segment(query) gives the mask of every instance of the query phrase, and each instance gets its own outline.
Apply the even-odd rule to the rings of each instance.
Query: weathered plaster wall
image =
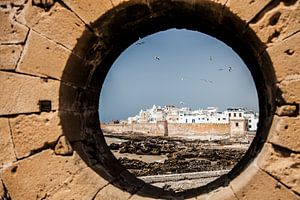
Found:
[[[268,85],[270,90],[273,86],[278,88],[276,102],[269,103],[277,108],[267,140],[257,158],[238,176],[226,186],[190,199],[299,199],[300,189],[300,164],[300,119],[299,114],[300,92],[300,0],[212,0],[220,5],[212,11],[207,5],[208,0],[88,0],[62,0],[53,2],[53,0],[0,0],[0,199],[26,200],[37,199],[99,199],[103,200],[120,199],[138,200],[143,199],[154,199],[141,194],[153,189],[149,186],[137,187],[141,182],[128,186],[127,191],[119,189],[125,186],[120,183],[128,173],[117,166],[109,167],[98,163],[93,159],[80,153],[83,127],[86,134],[92,133],[91,124],[97,113],[97,98],[89,100],[94,105],[78,104],[81,100],[98,94],[93,88],[87,89],[91,82],[95,81],[91,75],[102,70],[96,68],[97,63],[85,56],[89,43],[99,37],[110,37],[94,26],[94,21],[103,16],[106,22],[110,20],[108,12],[121,12],[123,3],[144,5],[145,8],[151,7],[151,12],[157,13],[165,5],[176,5],[170,8],[171,12],[183,1],[188,9],[208,9],[211,16],[216,18],[229,29],[238,30],[246,34],[251,29],[264,45],[256,45],[257,58],[268,54],[276,76],[276,81]],[[100,148],[101,155],[94,155],[100,160],[108,159],[113,166],[115,161],[106,150]],[[51,100],[51,112],[44,112],[40,107],[39,100]],[[94,152],[93,145],[94,137],[85,141],[84,152]],[[231,15],[227,13],[232,13],[240,18],[247,26],[242,26],[229,20]],[[110,46],[99,42],[92,48],[110,51]],[[144,10],[138,9],[130,13],[142,14]],[[170,13],[165,7],[161,12]],[[244,38],[245,41],[252,41],[252,38]],[[147,18],[136,18],[142,22]],[[157,26],[149,26],[151,30]],[[119,18],[126,19],[126,15]],[[87,164],[83,160],[90,160]]]

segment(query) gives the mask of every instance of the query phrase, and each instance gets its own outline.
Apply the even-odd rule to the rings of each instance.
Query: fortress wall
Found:
[[[106,132],[123,133],[137,133],[148,134],[154,136],[163,136],[164,132],[164,129],[163,124],[157,123],[135,123],[131,124],[101,124],[101,127],[102,131]]]
[[[139,124],[133,124],[131,125],[132,129],[132,132],[137,132],[146,134],[155,135],[163,135],[164,131],[164,126],[163,128],[162,124],[157,123],[157,124],[146,123],[143,123]]]
[[[167,127],[168,129],[168,135],[170,136],[183,135],[188,135],[209,134],[229,134],[230,130],[230,125],[228,124],[180,124],[168,123]],[[113,132],[117,133],[132,132],[147,134],[152,135],[158,135],[163,136],[164,134],[164,129],[162,125],[154,123],[134,123],[132,124],[101,124],[101,129],[105,132]]]
[[[140,133],[152,135],[162,135],[164,130],[155,123],[134,123],[132,124],[101,124],[101,128],[103,132],[123,133],[129,133],[131,132],[136,133]]]
[[[229,134],[230,130],[230,128],[229,124],[173,124],[169,123],[168,126],[169,136],[176,135],[185,135],[212,134]]]
[[[186,199],[234,200],[247,199],[299,199],[300,125],[299,109],[300,99],[300,55],[300,0],[283,1],[271,0],[196,0],[192,1],[182,0],[59,0],[0,0],[0,195],[0,199],[25,200],[57,200],[61,199],[114,200],[134,200],[159,199],[167,197],[175,198],[172,194],[144,185],[121,168],[105,147],[105,143],[99,132],[98,103],[99,89],[110,62],[101,63],[110,51],[114,55],[119,55],[120,51],[133,42],[132,37],[138,38],[140,33],[148,34],[163,29],[166,25],[182,27],[186,25],[201,25],[203,31],[211,30],[211,34],[225,41],[242,56],[257,83],[262,118],[257,143],[245,168],[240,165],[241,172],[231,174],[232,179],[225,181],[226,184],[203,193],[183,194]],[[169,25],[168,16],[175,17],[178,10],[180,19]],[[149,17],[161,16],[162,21],[148,22]],[[137,25],[144,22],[143,31],[134,32]],[[192,20],[187,23],[184,18],[192,13]],[[253,61],[258,61],[259,67],[255,68]],[[247,48],[252,49],[252,53],[248,53]],[[263,144],[263,148],[259,149],[259,144]],[[202,20],[195,20],[197,15]],[[221,25],[222,31],[218,30]]]

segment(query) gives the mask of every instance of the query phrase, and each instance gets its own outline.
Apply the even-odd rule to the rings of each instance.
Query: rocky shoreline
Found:
[[[197,139],[189,140],[182,138],[175,138],[156,136],[149,136],[134,134],[126,135],[106,134],[106,137],[115,137],[126,141],[115,143],[111,143],[109,146],[112,151],[119,153],[119,160],[124,167],[137,176],[145,176],[156,175],[173,174],[223,170],[230,170],[242,157],[245,153],[249,145],[249,141],[243,143],[238,139],[228,139],[212,141],[198,140]],[[162,162],[157,162],[157,161],[148,163],[138,159],[131,159],[125,156],[129,154],[146,156],[149,155],[162,155],[168,157]]]

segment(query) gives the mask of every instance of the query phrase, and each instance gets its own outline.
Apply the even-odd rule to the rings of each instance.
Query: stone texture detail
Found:
[[[124,191],[112,185],[108,185],[105,187],[98,193],[94,199],[95,200],[113,200],[111,199],[117,200],[121,200],[128,199],[131,195],[131,194]]]
[[[261,155],[259,158],[260,162],[259,163],[259,167],[266,171],[266,172],[270,174],[285,185],[290,188],[295,192],[299,194],[300,194],[300,154],[296,154],[277,147],[277,149],[271,146],[273,145],[269,144],[265,145],[265,146]]]
[[[270,131],[270,135],[268,139],[271,143],[284,147],[293,151],[295,151],[299,152],[300,150],[300,142],[299,138],[300,130],[300,117],[279,117],[275,116],[273,121],[274,125]]]
[[[50,194],[47,200],[77,200],[86,199],[88,200],[93,198],[101,188],[108,184],[108,182],[97,174],[91,169],[89,168],[85,168],[77,174],[71,179],[70,179],[64,183],[64,184],[58,191],[52,192],[54,194]]]
[[[65,125],[63,126],[68,127],[63,130],[64,131],[63,134],[67,137],[69,141],[73,142],[74,141],[78,141],[83,139],[80,137],[79,136],[83,129],[82,127],[83,125],[82,118],[80,114],[81,113],[70,112],[60,111],[59,114],[60,121],[64,121]],[[61,123],[60,125],[62,125]]]
[[[281,106],[278,108],[277,109],[276,113],[280,116],[294,116],[298,114],[297,111],[297,106],[295,105],[283,105],[285,106]]]
[[[282,81],[282,82],[278,84],[278,86],[281,90],[282,92],[282,96],[286,102],[291,103],[300,103],[300,76],[297,75],[295,79],[294,78],[294,77],[289,80]]]
[[[230,181],[230,185],[234,191],[235,195],[238,199],[267,199],[265,200],[282,199],[296,200],[300,198],[299,197],[283,185],[267,174],[261,170],[253,163],[241,174],[231,182]],[[264,194],[267,196],[262,196]]]
[[[21,59],[17,69],[17,71],[24,73],[32,74],[38,76],[47,77],[52,77],[57,79],[61,78],[63,71],[71,52],[62,46],[58,45],[54,42],[44,37],[33,31],[31,31],[28,37],[27,43],[24,49],[24,55]]]
[[[278,6],[266,13],[264,15],[258,22],[250,25],[251,28],[253,28],[262,41],[267,44],[272,43],[276,41],[281,40],[299,31],[300,29],[300,14],[299,16],[300,8],[300,2],[298,1],[293,5],[288,5],[284,2],[280,2]]]
[[[271,47],[267,48],[267,52],[272,60],[271,60],[278,80],[281,81],[284,79],[295,76],[295,75],[300,74],[300,68],[295,66],[300,64],[299,58],[300,54],[300,48],[298,44],[300,43],[300,33],[298,33],[283,41],[278,42]]]
[[[58,141],[56,145],[54,150],[55,152],[55,154],[60,155],[72,155],[73,151],[73,150],[69,142],[65,136],[61,136]]]
[[[51,194],[51,191],[62,187],[64,183],[71,179],[73,175],[78,173],[81,169],[85,167],[78,155],[68,156],[56,156],[53,151],[48,150],[24,160],[20,161],[16,163],[12,166],[2,171],[1,176],[9,192],[12,199],[16,200],[20,200],[29,199],[27,200],[35,199],[39,200],[44,198]]]
[[[128,0],[111,0],[112,5],[115,7],[119,5],[120,4],[125,3],[130,1]]]
[[[226,7],[228,7],[232,12],[238,16],[243,20],[247,22],[248,22],[254,18],[263,8],[271,2],[271,0],[259,0],[261,1],[255,0],[228,0],[227,4],[226,2]]]
[[[86,24],[91,25],[102,15],[107,11],[105,10],[111,9],[113,6],[111,2],[112,1],[103,1],[93,0],[79,1],[67,0],[63,0],[63,2],[69,6]]]
[[[211,192],[207,194],[202,194],[198,196],[193,198],[189,198],[188,200],[238,200],[238,199],[233,192],[231,188],[232,187],[223,187],[216,189],[217,190]],[[140,199],[138,198],[136,198],[136,200]],[[131,197],[130,200],[132,200]]]
[[[26,115],[18,115],[17,117],[9,119],[12,131],[13,141],[14,141],[17,158],[21,158],[27,156],[31,154],[35,151],[41,149],[51,146],[54,146],[56,142],[62,133],[62,130],[60,126],[60,120],[58,116],[58,112],[49,112],[51,113],[46,113]],[[27,125],[30,124],[30,126]]]
[[[21,24],[16,22],[13,18],[15,14],[16,10],[17,9],[6,8],[8,9],[0,9],[0,25],[1,23],[0,32],[0,44],[7,44],[24,43],[25,40],[28,32],[28,28],[25,26]]]
[[[209,194],[207,198],[211,200],[238,200],[237,198],[230,187],[224,187],[217,190],[218,191],[213,192],[210,194]]]
[[[129,200],[153,200],[153,198],[146,197],[139,195],[136,194],[132,196]]]
[[[18,113],[27,113],[38,112],[40,111],[38,103],[39,103],[39,100],[50,100],[52,105],[52,110],[58,110],[59,98],[63,98],[67,99],[66,103],[60,105],[60,109],[70,110],[74,109],[76,96],[77,94],[76,89],[72,87],[63,84],[60,89],[60,82],[55,80],[45,79],[7,72],[0,72],[0,94],[0,115],[6,115]],[[65,93],[59,96],[59,90],[63,88]]]
[[[32,5],[30,0],[21,13],[17,16],[17,20],[31,28],[37,32],[54,41],[58,43],[63,45],[69,49],[73,49],[73,52],[79,56],[84,54],[86,49],[85,48],[87,44],[89,39],[93,38],[93,34],[87,30],[84,23],[73,13],[58,3],[54,4],[48,12],[43,9]],[[90,33],[86,40],[80,39],[83,41],[77,41],[82,35],[83,32]],[[76,44],[76,50],[74,48]]]
[[[4,69],[5,70],[14,70],[20,57],[22,49],[22,46],[20,45],[0,45],[0,70]]]
[[[94,119],[98,100],[95,96],[96,92],[85,90],[87,81],[93,79],[91,85],[97,85],[91,74],[110,50],[111,47],[104,38],[100,39],[89,30],[95,26],[94,21],[104,16],[107,23],[102,27],[110,27],[109,21],[117,16],[111,13],[123,10],[118,22],[123,22],[122,15],[127,17],[125,4],[130,7],[136,4],[148,6],[146,10],[155,16],[162,15],[160,6],[168,12],[165,6],[176,1],[150,0],[95,0],[79,1],[64,0],[60,1],[48,0],[0,0],[0,71],[0,140],[0,200],[9,194],[13,200],[34,199],[129,199],[153,199],[140,195],[142,190],[133,195],[123,191],[103,179],[99,174],[113,179],[95,159],[91,158],[91,163],[96,164],[97,172],[92,171],[69,145],[66,138],[73,144],[77,144],[79,150],[94,151],[93,147],[82,148],[83,133],[93,133],[96,123]],[[218,189],[191,199],[299,199],[299,159],[300,145],[299,140],[300,120],[298,107],[300,102],[300,77],[299,58],[300,28],[299,17],[300,1],[242,0],[211,0],[223,5],[214,7],[206,0],[179,0],[174,5],[184,5],[186,9],[202,10],[202,6],[208,6],[207,10],[212,10],[211,15],[230,30],[247,34],[251,32],[246,25],[231,19],[232,12],[249,24],[250,28],[254,31],[264,44],[253,44],[253,49],[258,48],[258,54],[264,50],[264,54],[269,56],[277,78],[274,82],[282,92],[278,97],[282,97],[286,104],[277,109],[267,143],[259,156],[248,168],[232,181],[228,187]],[[51,112],[41,112],[38,104],[40,100],[51,100]],[[99,39],[90,52],[86,50],[95,39]],[[91,51],[98,51],[97,57],[91,59]],[[114,33],[109,39],[115,40],[119,33]],[[98,34],[110,32],[105,30],[98,30]],[[87,104],[82,103],[81,99],[88,99]],[[121,172],[121,179],[127,178]],[[86,154],[81,158],[90,159]],[[103,73],[98,68],[95,73]],[[115,24],[114,28],[120,24]]]
[[[4,200],[5,196],[5,192],[4,187],[0,178],[0,199],[3,200]]]
[[[71,51],[56,43],[44,37],[33,31],[31,31],[28,38],[27,45],[25,46],[24,53],[17,68],[17,71],[43,77],[49,77],[57,79],[62,79],[62,75],[64,71],[66,65],[70,65],[72,67],[68,67],[69,72],[67,73],[73,76],[64,76],[64,81],[74,83],[79,86],[85,86],[90,69],[81,58],[71,53]],[[76,76],[72,75],[77,72]]]
[[[16,113],[37,112],[39,111],[38,101],[41,99],[51,100],[52,104],[52,109],[58,109],[59,84],[61,84],[57,81],[49,80],[45,81],[45,80],[39,78],[26,76],[13,73],[4,72],[0,72],[0,83],[1,81],[0,90],[1,94],[0,99],[0,115],[4,115]],[[33,88],[37,88],[34,91]]]
[[[22,6],[25,2],[27,0],[0,0],[0,5],[6,5],[4,6],[8,5],[13,4],[11,5],[18,6]]]
[[[14,146],[11,137],[11,133],[8,118],[0,118],[0,170],[3,166],[7,166],[9,165],[13,162],[17,160],[16,159],[14,151]],[[1,186],[1,181],[0,184]]]

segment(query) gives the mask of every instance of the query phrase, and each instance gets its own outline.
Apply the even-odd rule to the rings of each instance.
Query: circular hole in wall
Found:
[[[256,133],[259,115],[258,98],[254,82],[250,72],[239,56],[229,47],[215,38],[199,32],[182,29],[168,29],[139,39],[126,49],[115,61],[107,75],[101,90],[99,108],[101,126],[106,142],[114,155],[125,168],[143,181],[158,187],[178,192],[202,186],[228,173],[243,156],[248,149]]]
[[[61,111],[61,124],[64,132],[71,142],[73,147],[85,162],[97,173],[115,186],[132,194],[137,194],[153,198],[188,198],[212,191],[222,186],[228,186],[229,182],[240,174],[252,161],[260,151],[266,139],[272,120],[275,107],[274,99],[276,90],[274,83],[275,78],[272,66],[267,53],[262,53],[265,47],[256,36],[254,32],[246,26],[245,22],[240,19],[220,4],[203,1],[197,3],[165,1],[158,1],[154,0],[147,3],[132,1],[121,4],[107,12],[96,21],[90,25],[98,37],[93,40],[85,40],[90,33],[86,32],[79,40],[75,50],[81,49],[86,44],[90,49],[86,51],[87,69],[91,69],[91,73],[83,74],[78,72],[74,63],[77,59],[70,57],[66,66],[62,79],[68,81],[73,79],[81,81],[87,80],[87,84],[83,88],[81,85],[77,86],[76,102],[71,102],[70,98],[63,98],[71,94],[66,86],[62,84],[60,88],[60,108],[71,105],[72,110]],[[140,45],[134,45],[143,41],[147,36],[171,28],[193,30],[205,33],[221,40],[233,49],[243,60],[249,69],[255,83],[259,102],[259,123],[256,135],[245,154],[229,172],[203,186],[176,192],[171,192],[168,186],[161,188],[145,183],[127,170],[115,157],[108,146],[101,130],[98,110],[100,90],[111,67],[121,53],[132,44],[136,47],[142,47],[147,43]],[[156,52],[149,59],[159,65],[165,59]],[[75,119],[79,128],[74,131],[70,129],[70,121],[75,125]],[[176,80],[182,83],[186,80],[185,76],[179,75]],[[221,66],[213,66],[223,68],[229,73],[229,67]],[[214,55],[211,62],[216,62]],[[145,105],[144,109],[152,108]],[[231,66],[233,71],[237,66]],[[210,56],[205,59],[210,61]],[[222,69],[215,72],[221,73]],[[163,106],[169,102],[159,105]],[[139,113],[131,113],[134,115]]]

